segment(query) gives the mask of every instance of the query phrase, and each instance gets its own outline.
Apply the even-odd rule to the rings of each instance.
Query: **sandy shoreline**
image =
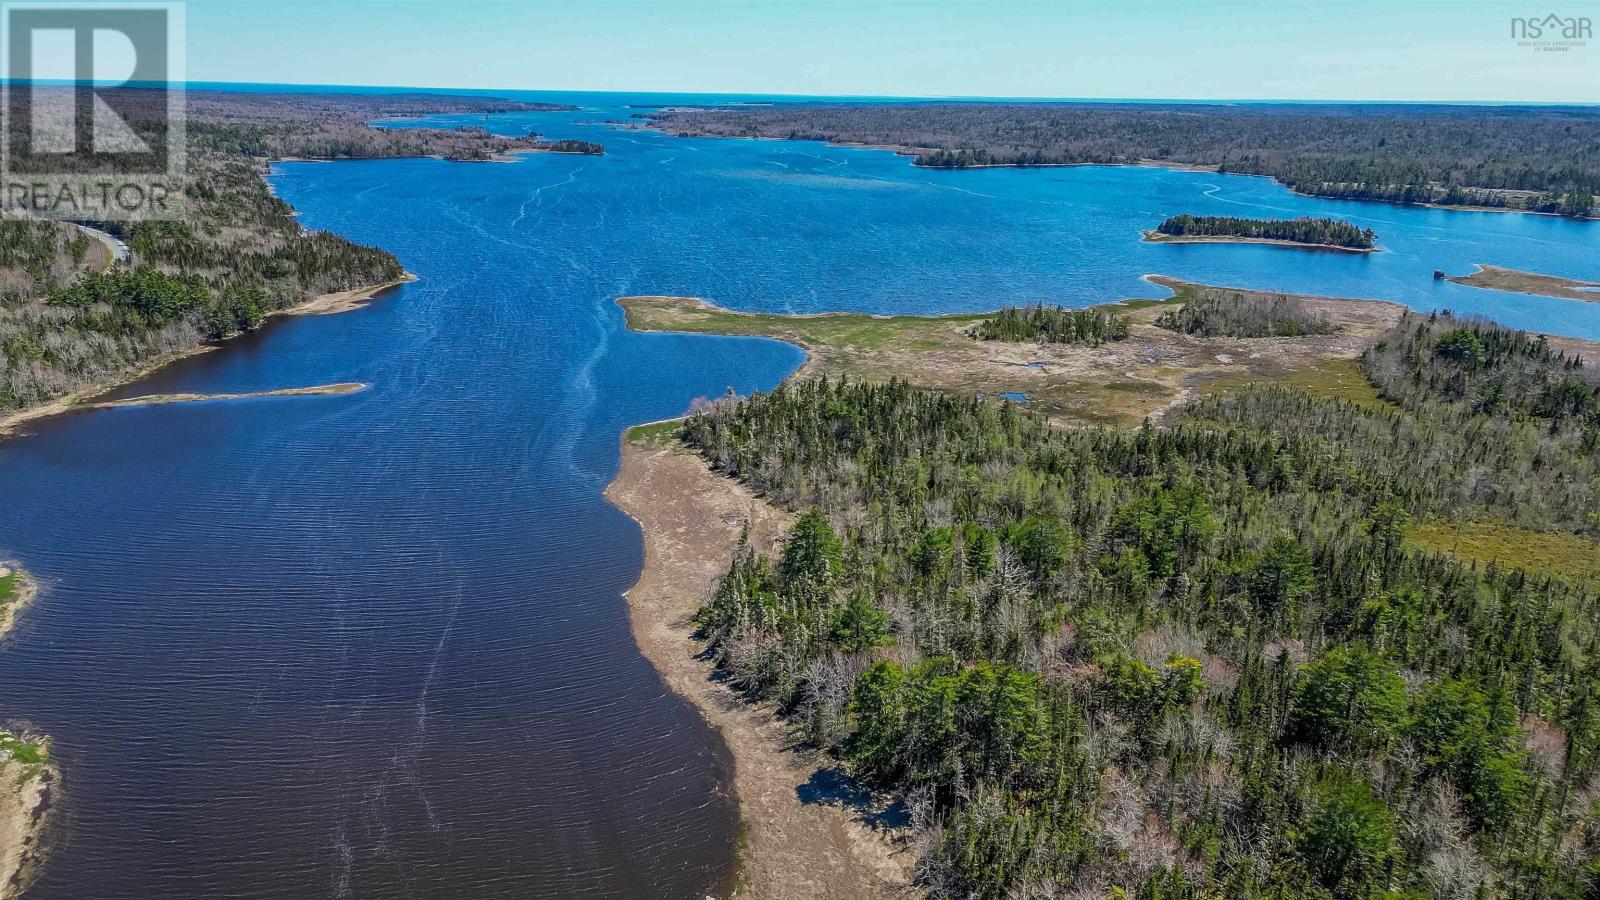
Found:
[[[0,415],[0,439],[12,435],[21,424],[85,408],[95,398],[149,376],[173,362],[218,349],[227,344],[223,342],[202,344],[189,349],[160,356],[143,365],[124,373],[92,382],[51,401]],[[319,295],[295,306],[269,312],[266,317],[318,315],[336,314],[359,308],[387,290],[416,279],[408,272],[404,278],[367,287]]]
[[[640,524],[646,557],[639,579],[625,594],[635,641],[672,691],[689,701],[720,734],[731,752],[743,837],[735,896],[779,900],[908,896],[913,854],[864,822],[864,813],[845,803],[818,798],[810,791],[829,762],[799,748],[790,727],[765,707],[747,703],[712,678],[712,664],[699,656],[700,647],[692,636],[691,617],[734,555],[742,528],[748,523],[752,545],[766,552],[778,544],[793,516],[766,503],[737,482],[712,473],[700,458],[666,443],[624,441],[621,466],[605,497]]]
[[[181,393],[145,395],[113,401],[81,404],[77,409],[111,409],[219,401],[272,398],[318,396],[336,396],[357,393],[371,386],[360,382],[345,382],[333,384],[238,393]]]
[[[58,782],[58,772],[46,753],[43,761],[31,763],[16,759],[9,750],[0,749],[0,900],[18,896],[31,881],[43,858],[43,834],[51,813],[53,788]],[[0,640],[11,631],[20,615],[39,595],[38,585],[15,563],[0,563],[0,578],[15,574],[18,578],[15,596],[0,609]],[[32,744],[44,744],[43,739],[33,735],[19,734],[14,730],[0,732],[4,738],[20,737]]]
[[[1476,264],[1473,272],[1463,275],[1445,275],[1444,280],[1477,288],[1600,303],[1600,282],[1588,281],[1525,271],[1487,264]]]
[[[0,900],[20,896],[37,874],[48,850],[43,837],[48,827],[53,809],[53,796],[58,780],[57,770],[51,761],[29,766],[8,758],[0,762]]]

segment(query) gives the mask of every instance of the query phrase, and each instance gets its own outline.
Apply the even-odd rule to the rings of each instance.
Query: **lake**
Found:
[[[600,126],[661,98],[588,95],[583,111],[433,119],[603,142],[607,156],[532,155],[513,165],[404,160],[278,165],[272,182],[309,225],[392,250],[419,279],[348,315],[287,320],[118,392],[240,392],[357,380],[373,385],[363,393],[112,410],[62,416],[0,446],[0,555],[22,559],[47,589],[0,653],[0,716],[28,721],[51,736],[64,774],[64,839],[29,898],[197,897],[698,897],[727,887],[737,835],[723,750],[696,713],[666,691],[632,644],[621,594],[639,573],[638,529],[603,500],[624,425],[678,414],[696,397],[771,388],[801,361],[795,348],[753,339],[628,334],[613,299],[630,293],[693,294],[733,308],[790,311],[948,312],[1043,300],[1071,305],[1166,293],[1139,277],[1154,272],[1216,284],[1383,299],[1490,315],[1514,326],[1600,339],[1600,304],[1502,294],[1433,281],[1433,269],[1464,273],[1476,262],[1595,279],[1600,225],[1540,216],[1446,211],[1299,198],[1266,179],[1142,168],[927,171],[889,153],[794,142],[685,139]],[[1142,244],[1138,231],[1181,213],[1338,216],[1375,229],[1384,253],[1359,255],[1252,246]]]

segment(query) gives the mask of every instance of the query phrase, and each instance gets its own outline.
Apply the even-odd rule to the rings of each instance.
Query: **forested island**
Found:
[[[1011,405],[907,385],[802,376],[769,393],[703,405],[675,433],[705,463],[797,517],[778,546],[740,551],[695,620],[731,687],[778,710],[857,778],[902,799],[909,814],[918,882],[934,897],[1096,896],[1161,897],[1589,896],[1600,887],[1600,676],[1594,654],[1599,643],[1600,372],[1541,338],[1473,319],[1405,313],[1358,360],[1365,392],[1317,380],[1284,379],[1221,387],[1167,414],[1165,427],[1060,429]],[[1247,313],[1218,324],[1217,307],[1203,303],[1186,318],[1200,331],[1277,332],[1252,323],[1315,320],[1297,299],[1238,292]]]
[[[1375,235],[1370,228],[1364,229],[1343,221],[1324,218],[1266,219],[1181,214],[1164,220],[1154,231],[1145,233],[1146,239],[1153,241],[1241,241],[1362,251],[1375,250]]]
[[[804,139],[896,148],[924,166],[945,167],[1159,163],[1273,177],[1298,192],[1316,196],[1540,212],[1580,217],[1592,215],[1600,185],[1600,111],[1590,107],[1493,107],[1378,104],[1269,104],[969,103],[921,102],[917,103],[783,104],[702,109],[671,109],[643,115],[652,126],[677,134]]]
[[[534,149],[548,152],[577,154],[584,155],[603,155],[605,151],[604,146],[597,143],[571,139],[564,139],[560,140],[536,140]]]
[[[375,128],[368,121],[403,116],[565,108],[484,98],[422,95],[270,94],[189,91],[188,96],[189,172],[185,220],[99,224],[128,244],[132,259],[111,269],[99,246],[69,224],[13,219],[0,220],[0,414],[40,404],[262,324],[266,316],[322,295],[394,284],[406,275],[393,255],[325,232],[308,232],[299,225],[289,205],[273,195],[261,177],[271,159],[335,159],[430,156],[463,161],[492,160],[518,150],[555,149],[537,138],[496,136],[483,129]],[[161,127],[153,109],[150,119],[133,118],[132,125],[152,132]]]

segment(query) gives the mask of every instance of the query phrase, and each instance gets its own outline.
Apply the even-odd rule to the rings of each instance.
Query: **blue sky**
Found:
[[[944,96],[1445,100],[1600,102],[1600,40],[1559,53],[1520,46],[1510,33],[1512,16],[1600,17],[1596,0],[1481,2],[1477,0],[1335,0],[1331,2],[1259,2],[1255,0],[1147,0],[1138,3],[1077,0],[807,0],[466,0],[188,0],[188,77],[195,80],[538,89]]]

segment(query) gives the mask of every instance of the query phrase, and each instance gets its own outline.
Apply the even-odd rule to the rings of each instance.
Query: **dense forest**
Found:
[[[1025,307],[1006,307],[974,326],[971,332],[976,339],[1024,342],[1087,344],[1095,347],[1103,342],[1126,339],[1129,329],[1128,318],[1100,309],[1069,310],[1059,307],[1049,307],[1042,304]]]
[[[776,559],[742,550],[699,615],[701,632],[733,687],[777,706],[857,776],[904,798],[920,855],[919,880],[935,898],[1594,898],[1600,890],[1600,604],[1595,587],[1505,565],[1480,568],[1407,542],[1412,522],[1474,518],[1600,537],[1600,418],[1595,415],[1595,375],[1523,334],[1443,316],[1408,316],[1364,361],[1382,402],[1330,399],[1275,385],[1201,399],[1175,427],[1057,429],[1015,407],[892,384],[803,381],[699,411],[679,434],[716,468],[801,514]]]
[[[1582,440],[1592,453],[1600,425],[1600,371],[1585,366],[1582,359],[1553,350],[1545,339],[1479,319],[1453,317],[1447,312],[1433,316],[1408,315],[1398,330],[1366,353],[1365,364],[1388,396],[1411,409],[1446,403],[1460,409],[1522,420],[1537,420],[1553,435],[1566,435]]]
[[[1481,107],[1404,105],[1016,103],[928,103],[884,104],[782,104],[760,107],[667,110],[647,115],[650,124],[675,133],[808,139],[901,147],[921,165],[947,167],[1095,163],[1128,164],[1148,160],[1219,167],[1221,171],[1271,176],[1303,193],[1358,199],[1526,209],[1576,216],[1589,215],[1600,192],[1600,112],[1584,107]]]
[[[127,371],[160,356],[258,326],[266,313],[295,305],[317,294],[391,282],[404,274],[391,254],[299,226],[289,205],[274,195],[261,178],[267,159],[291,157],[332,159],[383,156],[434,156],[462,160],[490,159],[514,149],[537,149],[537,136],[505,137],[481,129],[373,128],[367,121],[388,117],[551,108],[494,99],[420,95],[262,94],[189,91],[189,167],[183,220],[97,224],[127,242],[133,258],[119,270],[104,274],[83,265],[83,236],[67,225],[6,220],[0,228],[0,346],[0,411],[47,401],[93,380]],[[160,123],[133,119],[141,134],[154,134]]]
[[[1344,221],[1323,218],[1265,219],[1181,214],[1164,220],[1155,231],[1160,234],[1175,236],[1218,236],[1286,241],[1311,245],[1327,245],[1355,249],[1370,249],[1374,247],[1375,234],[1370,228],[1364,229]]]
[[[1156,326],[1187,334],[1209,337],[1236,337],[1241,338],[1284,337],[1335,333],[1338,327],[1298,298],[1286,295],[1253,296],[1245,293],[1213,289],[1195,293],[1178,308],[1165,311],[1153,321]]]
[[[87,261],[91,248],[91,239],[77,229],[63,223],[16,218],[2,218],[0,222],[0,302],[10,301],[37,296],[71,278]]]

